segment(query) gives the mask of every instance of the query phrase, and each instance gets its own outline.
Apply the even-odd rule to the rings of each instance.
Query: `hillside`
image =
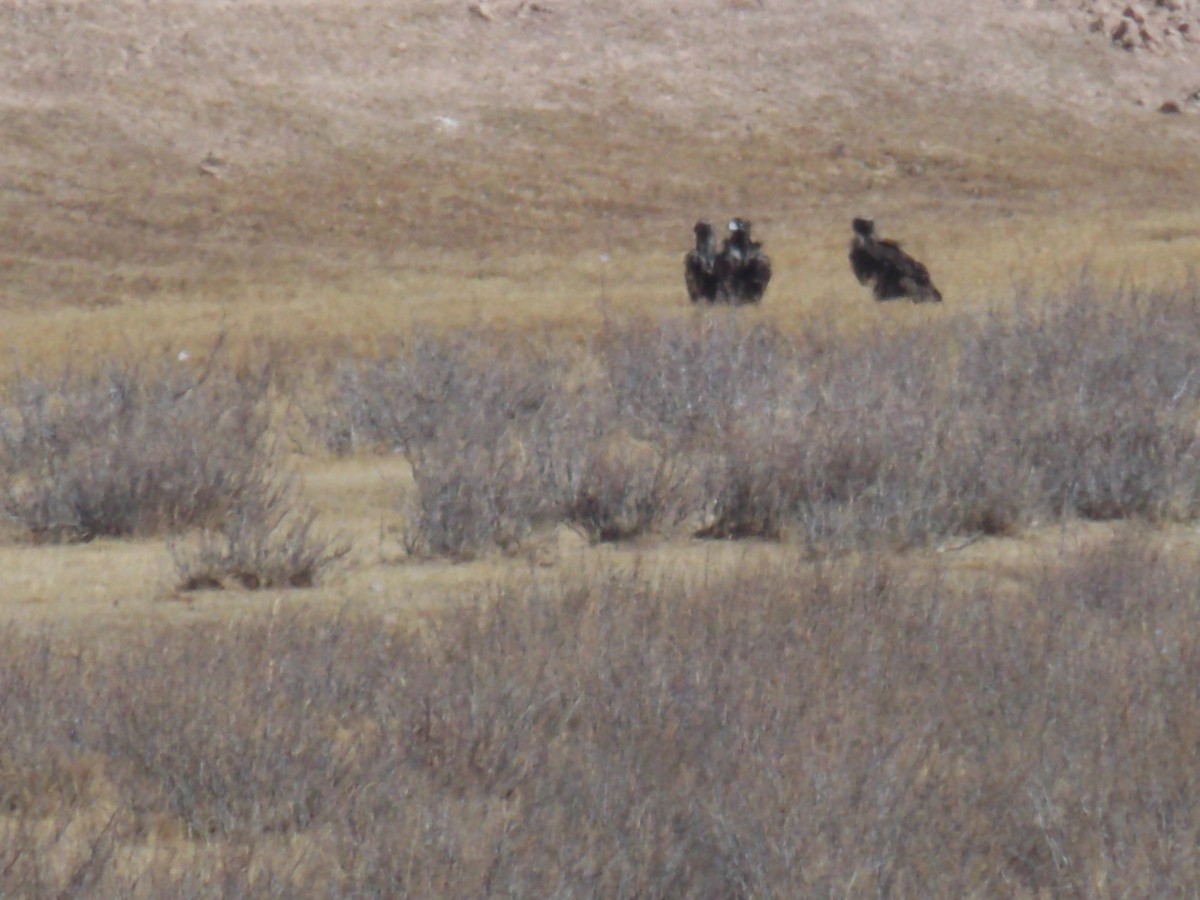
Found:
[[[868,213],[925,255],[960,306],[1007,293],[1015,281],[1072,279],[1084,262],[1116,278],[1179,279],[1200,249],[1192,157],[1200,125],[1184,98],[1200,84],[1200,44],[1123,51],[1092,24],[1099,4],[952,2],[704,2],[498,2],[453,3],[211,2],[17,3],[0,9],[0,293],[11,345],[78,354],[90,347],[192,346],[223,326],[244,340],[269,337],[279,354],[404,328],[414,321],[573,321],[594,316],[598,301],[621,308],[674,308],[682,297],[677,263],[696,216],[748,215],[780,264],[770,309],[787,321],[851,295],[842,252],[851,215]],[[1154,111],[1167,99],[1181,101],[1182,116]]]

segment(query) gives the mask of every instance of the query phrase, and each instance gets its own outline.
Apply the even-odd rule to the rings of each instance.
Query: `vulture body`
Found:
[[[906,253],[898,242],[879,238],[875,232],[874,221],[857,217],[852,224],[855,235],[851,243],[849,257],[852,269],[861,285],[872,281],[875,299],[879,302],[907,298],[916,303],[942,301],[942,295],[933,284],[927,267]]]
[[[709,303],[715,302],[720,291],[716,271],[717,250],[712,225],[703,219],[694,225],[695,247],[684,256],[685,281],[691,302],[696,303],[702,300]]]
[[[729,233],[717,258],[715,267],[718,285],[718,299],[736,305],[760,303],[772,276],[771,259],[761,251],[761,242],[751,241],[751,223],[736,217],[727,224]]]

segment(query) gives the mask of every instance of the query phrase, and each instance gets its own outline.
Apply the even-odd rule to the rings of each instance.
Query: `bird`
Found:
[[[696,242],[694,248],[685,255],[684,262],[685,280],[690,300],[693,304],[702,300],[712,303],[717,299],[718,289],[718,282],[715,272],[716,257],[717,253],[713,226],[706,220],[701,219],[694,224],[694,230]]]
[[[907,298],[915,303],[943,301],[942,295],[932,282],[927,267],[903,251],[899,242],[880,238],[876,235],[874,221],[856,217],[851,224],[855,235],[851,242],[849,256],[851,267],[861,285],[873,281],[874,298],[879,302]]]
[[[718,282],[718,299],[738,305],[758,303],[762,298],[772,276],[771,259],[761,251],[762,244],[751,239],[751,221],[735,218],[728,223],[727,229],[729,233],[717,258],[715,270]]]

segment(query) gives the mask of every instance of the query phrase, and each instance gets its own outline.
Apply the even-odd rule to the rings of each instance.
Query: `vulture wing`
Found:
[[[894,279],[902,296],[907,296],[915,302],[933,301],[941,302],[941,295],[932,282],[930,274],[926,266],[902,250],[900,244],[894,241],[880,241],[881,246],[895,272]]]
[[[772,269],[770,257],[764,254],[758,253],[747,260],[743,271],[743,287],[742,294],[745,301],[755,303],[761,300],[772,277]]]

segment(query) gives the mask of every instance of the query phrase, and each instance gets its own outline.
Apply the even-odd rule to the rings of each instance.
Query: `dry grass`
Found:
[[[1057,288],[1089,260],[1104,279],[1178,280],[1195,260],[1200,223],[1191,207],[1193,118],[1156,116],[1097,89],[1124,90],[1133,61],[1064,28],[1062,22],[993,3],[929,5],[899,15],[862,4],[810,3],[805,10],[709,3],[684,11],[661,0],[637,5],[559,2],[551,13],[479,23],[455,0],[438,2],[215,6],[185,2],[55,6],[35,1],[3,12],[5,158],[0,163],[6,349],[26,363],[71,358],[77,364],[195,349],[227,330],[232,353],[305,368],[423,325],[555,323],[590,329],[607,313],[682,306],[679,262],[696,216],[746,215],[755,221],[777,265],[765,315],[787,328],[831,308],[869,328],[877,313],[848,277],[844,250],[851,216],[870,213],[928,263],[956,307],[978,309],[1009,295],[1012,281]],[[1182,78],[1192,63],[1175,58],[1172,69]],[[201,170],[210,151],[224,164]]]
[[[856,567],[742,566],[691,589],[614,571],[592,578],[543,576],[520,592],[493,586],[420,636],[349,616],[296,616],[280,608],[224,626],[138,630],[99,642],[61,634],[7,632],[0,667],[6,796],[0,835],[0,885],[6,894],[88,896],[355,894],[672,896],[1102,894],[1115,885],[1149,895],[1194,882],[1194,798],[1190,789],[1197,725],[1187,674],[1194,666],[1196,552],[1168,553],[1134,531],[1049,562],[1016,591],[985,575],[964,581],[942,567],[862,558]]]
[[[545,0],[534,9],[496,0],[492,22],[470,17],[461,1],[24,3],[0,7],[0,379],[5,389],[2,489],[15,541],[0,544],[0,722],[0,896],[1159,896],[1195,885],[1194,695],[1198,359],[1193,271],[1200,252],[1194,147],[1200,119],[1150,111],[1200,84],[1196,57],[1122,54],[1072,27],[1062,3],[842,0],[782,3]],[[700,216],[752,218],[777,272],[763,307],[732,318],[696,315],[684,301],[680,259]],[[867,214],[929,265],[948,302],[939,310],[877,305],[851,280],[844,256],[851,216]],[[195,392],[178,354],[200,360],[226,334],[220,369]],[[286,484],[276,438],[306,477],[303,492],[263,505]],[[178,543],[173,559],[162,532],[198,524],[210,533]],[[344,556],[310,527],[313,514],[352,545]]]
[[[1003,316],[950,315],[880,335],[816,325],[799,335],[731,315],[611,322],[589,342],[494,330],[414,335],[383,358],[341,361],[327,407],[297,406],[332,450],[380,453],[380,482],[417,489],[415,547],[454,554],[531,539],[546,522],[570,521],[600,540],[694,526],[707,497],[711,536],[782,536],[775,549],[750,541],[741,552],[674,545],[623,555],[581,551],[548,569],[501,564],[382,566],[360,545],[347,578],[306,604],[278,590],[257,601],[242,593],[186,623],[177,612],[14,625],[0,635],[0,893],[31,896],[562,895],[672,896],[1102,894],[1117,884],[1151,895],[1194,882],[1191,777],[1197,728],[1189,685],[1200,551],[1191,528],[1155,532],[1127,522],[1077,542],[1072,517],[1191,522],[1197,511],[1195,293],[1112,295],[1085,281],[1054,302],[1017,301]],[[33,394],[11,434],[102,436],[135,463],[171,434],[190,446],[212,428],[65,427],[82,416],[122,410],[186,413],[176,401],[224,386],[203,408],[258,409],[266,388],[214,369],[181,395],[170,376],[68,381]],[[302,501],[289,493],[268,511],[237,505],[219,543],[178,558],[187,586],[274,587],[311,583],[339,552],[311,538]],[[965,546],[971,534],[1013,534],[1047,519],[1062,521],[1062,538]],[[892,551],[951,534],[965,555]]]

